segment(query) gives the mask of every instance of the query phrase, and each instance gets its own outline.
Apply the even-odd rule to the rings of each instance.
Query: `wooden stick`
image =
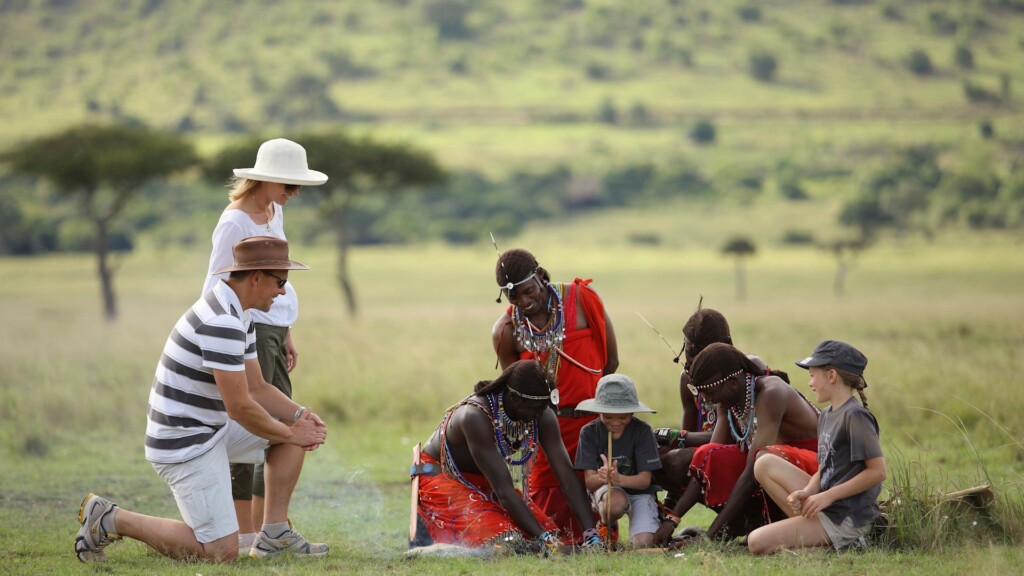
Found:
[[[411,510],[409,530],[409,540],[411,544],[416,538],[416,531],[418,511],[418,493],[419,475],[413,475],[411,485]],[[421,443],[417,443],[413,448],[412,453],[412,464],[415,465],[421,464]]]
[[[613,443],[613,437],[612,432],[609,428],[607,439],[608,437],[607,481],[606,502],[606,539],[607,551],[611,552],[613,548],[611,522],[612,481],[613,457],[612,447]]]

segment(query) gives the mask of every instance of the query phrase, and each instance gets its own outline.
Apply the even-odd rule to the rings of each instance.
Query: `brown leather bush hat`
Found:
[[[310,267],[289,259],[288,245],[286,241],[275,237],[265,236],[257,236],[243,239],[235,244],[232,248],[234,263],[218,270],[213,274],[247,270],[306,270]]]

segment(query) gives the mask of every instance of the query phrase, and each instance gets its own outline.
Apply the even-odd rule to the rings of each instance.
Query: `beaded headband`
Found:
[[[557,406],[560,398],[559,393],[557,388],[553,388],[548,395],[543,396],[529,395],[519,391],[510,386],[506,388],[512,393],[522,398],[532,400],[545,400],[550,401],[553,405]]]
[[[701,392],[717,387],[726,381],[744,372],[742,369],[711,383],[697,386],[689,382],[687,386],[691,393],[696,396]]]
[[[511,290],[518,286],[527,282],[534,278],[535,274],[539,269],[535,267],[526,277],[519,281],[514,283],[510,281],[500,288],[506,290]]]
[[[506,296],[516,287],[529,281],[534,278],[539,268],[536,268],[529,273],[526,277],[519,281],[514,283],[510,281],[504,285],[500,286],[499,295],[496,301],[500,303],[502,291],[506,292]]]

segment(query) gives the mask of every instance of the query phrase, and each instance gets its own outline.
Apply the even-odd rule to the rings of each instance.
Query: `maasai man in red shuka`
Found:
[[[701,392],[707,401],[717,405],[717,420],[711,441],[695,451],[690,467],[691,476],[697,480],[691,482],[655,535],[656,542],[668,542],[680,518],[699,501],[719,514],[707,531],[710,538],[726,539],[744,535],[771,520],[771,506],[756,483],[753,470],[756,457],[765,451],[785,459],[811,474],[817,472],[817,408],[781,378],[767,373],[740,351],[728,344],[716,343],[708,346],[694,359],[690,373],[694,395]],[[774,516],[783,518],[776,508]]]
[[[543,369],[535,360],[512,363],[496,380],[477,382],[473,394],[449,409],[420,454],[420,461],[411,472],[418,477],[416,536],[411,546],[441,543],[472,547],[501,545],[513,550],[535,552],[560,546],[556,526],[536,505],[524,500],[520,491],[515,488],[513,477],[532,461],[540,446],[549,454],[553,473],[579,523],[586,528],[584,546],[601,546],[584,486],[574,473],[567,451],[562,443],[551,401],[556,394],[550,389]]]
[[[576,413],[575,408],[579,402],[594,397],[597,382],[603,375],[613,373],[618,365],[618,351],[612,324],[597,293],[587,286],[591,281],[577,278],[571,283],[551,283],[549,274],[529,251],[512,248],[500,255],[496,268],[496,281],[511,305],[493,326],[492,337],[499,363],[503,368],[520,359],[537,359],[543,367],[551,381],[556,382],[559,395],[558,422],[565,448],[575,454],[581,428],[595,418],[594,414]],[[547,455],[541,451],[528,479],[530,498],[554,520],[566,539],[579,543],[583,529],[574,520],[551,469]]]

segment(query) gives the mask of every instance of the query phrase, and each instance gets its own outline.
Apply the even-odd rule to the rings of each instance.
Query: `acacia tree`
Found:
[[[830,239],[819,244],[821,248],[831,253],[836,261],[836,268],[833,280],[833,292],[835,296],[840,297],[844,296],[846,275],[854,259],[869,246],[871,240],[861,236],[853,237],[839,237]]]
[[[823,241],[819,245],[833,255],[836,261],[836,269],[833,286],[834,295],[844,295],[846,276],[850,263],[861,253],[875,243],[882,231],[889,230],[898,235],[917,229],[928,235],[932,233],[924,219],[945,176],[938,162],[938,150],[929,146],[916,146],[897,151],[883,162],[866,173],[855,194],[845,200],[838,215],[838,223],[849,230],[838,232],[838,236]]]
[[[338,258],[337,279],[349,312],[356,316],[358,308],[354,285],[348,270],[348,254],[352,239],[354,206],[360,197],[378,194],[393,195],[402,190],[427,187],[443,182],[446,176],[431,154],[406,144],[379,143],[368,137],[354,138],[342,132],[298,134],[292,138],[306,149],[309,167],[328,174],[328,180],[324,185],[307,188],[320,196],[320,215],[334,231]],[[204,172],[211,181],[222,182],[231,169],[251,165],[262,139],[252,138],[246,142],[226,148],[206,165]]]
[[[109,262],[110,234],[113,223],[146,183],[185,169],[195,164],[196,158],[192,145],[176,134],[152,130],[141,126],[85,124],[15,146],[0,156],[0,160],[8,165],[13,173],[42,179],[51,183],[60,196],[78,203],[82,217],[90,222],[94,230],[93,245],[102,292],[104,311],[108,322],[116,319],[117,309],[112,270]]]
[[[740,236],[730,238],[721,249],[722,254],[734,256],[736,264],[736,292],[737,300],[744,301],[746,296],[745,260],[756,252],[756,248],[752,240],[746,237]]]

